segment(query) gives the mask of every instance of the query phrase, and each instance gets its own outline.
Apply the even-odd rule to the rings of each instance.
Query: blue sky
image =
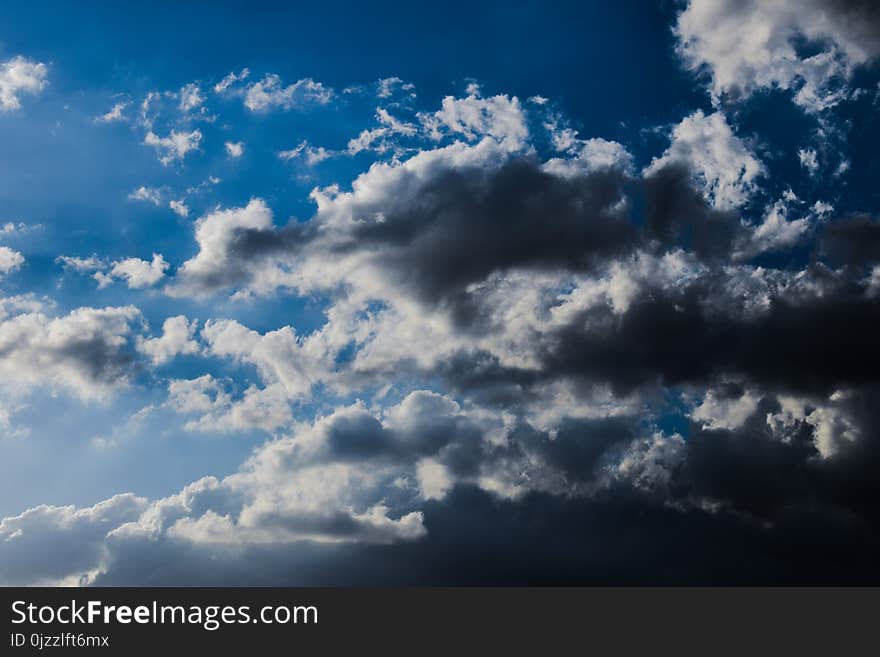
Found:
[[[780,444],[825,478],[866,443],[873,419],[858,414],[875,393],[871,341],[822,324],[814,333],[868,351],[859,357],[826,342],[834,365],[815,364],[815,345],[789,335],[788,306],[805,317],[852,316],[852,331],[868,330],[880,285],[876,261],[878,45],[875,14],[856,3],[810,0],[805,7],[696,0],[652,3],[453,3],[438,7],[377,3],[106,3],[8,2],[0,35],[0,310],[0,535],[19,542],[0,550],[0,582],[151,582],[154,573],[119,570],[120,559],[145,535],[170,554],[270,549],[282,556],[295,545],[433,545],[432,523],[470,491],[514,508],[535,508],[534,495],[589,504],[625,488],[628,503],[777,523],[777,506],[753,505],[749,495],[705,484],[725,477],[696,476],[702,441],[767,432],[751,468]],[[52,546],[66,541],[83,547],[70,566],[28,562],[26,545]],[[244,581],[263,581],[242,555],[234,569]],[[811,495],[798,489],[789,501],[795,507]],[[498,581],[523,581],[514,568]]]

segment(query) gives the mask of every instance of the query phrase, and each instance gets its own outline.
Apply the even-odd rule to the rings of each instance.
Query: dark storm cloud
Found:
[[[423,456],[435,454],[453,442],[480,444],[481,430],[460,415],[448,414],[434,416],[429,413],[411,418],[412,428],[390,428],[385,426],[370,413],[364,411],[354,414],[334,417],[327,428],[328,457],[332,460],[357,461],[378,458],[398,460],[413,460]]]
[[[828,258],[831,263],[838,265],[870,265],[880,263],[880,221],[873,219],[867,215],[862,214],[831,222],[826,227],[820,243],[820,254]]]
[[[554,470],[561,473],[570,481],[589,481],[595,479],[597,469],[614,453],[615,449],[631,443],[637,436],[638,427],[631,418],[604,418],[593,420],[567,420],[561,423],[555,435],[551,438],[547,433],[536,431],[527,426],[520,427],[513,435],[512,440],[525,450],[537,456],[548,466]]]
[[[790,389],[830,391],[838,385],[859,384],[880,380],[880,347],[874,329],[880,321],[880,302],[857,289],[800,301],[781,296],[771,299],[769,309],[753,317],[717,312],[706,305],[714,291],[705,282],[682,290],[650,292],[639,297],[622,316],[590,310],[590,316],[578,317],[550,341],[543,370],[551,379],[555,374],[581,376],[609,382],[622,392],[644,384],[658,383],[667,385],[707,383],[724,374],[738,374],[753,382]]]
[[[318,544],[305,542],[280,546],[255,546],[225,549],[220,546],[198,546],[169,540],[116,543],[109,552],[108,570],[95,580],[95,585],[379,585],[569,585],[880,584],[876,554],[880,541],[864,527],[815,510],[791,510],[772,528],[728,511],[712,513],[693,508],[677,510],[632,492],[580,500],[534,492],[517,501],[504,501],[470,486],[456,487],[446,499],[425,506],[426,537],[416,542],[384,546]]]
[[[780,410],[773,396],[765,396],[750,417],[735,430],[707,430],[693,424],[681,461],[669,470],[670,481],[663,491],[639,489],[620,481],[583,498],[532,492],[516,500],[503,500],[469,485],[458,485],[446,498],[423,505],[427,535],[417,541],[390,545],[319,545],[305,541],[293,544],[231,547],[194,544],[165,537],[156,540],[122,534],[108,541],[107,570],[95,584],[329,584],[344,585],[485,584],[880,584],[876,552],[880,545],[880,481],[876,476],[880,462],[880,426],[875,409],[880,402],[880,388],[873,386],[851,395],[842,404],[863,438],[846,444],[830,458],[820,458],[811,440],[812,426],[803,419],[792,423],[784,435],[769,431],[766,416]],[[636,434],[627,420],[569,422],[554,439],[533,430],[516,430],[505,452],[511,458],[520,450],[538,454],[577,483],[596,479],[606,456],[630,444]],[[338,532],[354,531],[350,518],[330,519]],[[280,516],[271,520],[283,526],[292,519]]]
[[[415,202],[403,211],[387,214],[382,222],[365,222],[352,232],[350,248],[380,247],[382,265],[396,272],[400,280],[414,287],[429,304],[453,299],[470,284],[484,281],[491,273],[518,268],[538,268],[586,271],[632,248],[638,235],[625,210],[617,206],[624,196],[625,177],[619,172],[611,170],[572,179],[564,179],[542,171],[536,162],[517,159],[495,171],[476,169],[445,172],[420,189]]]
[[[468,291],[468,285],[485,281],[492,273],[521,269],[542,269],[554,271],[590,272],[638,248],[663,250],[679,246],[709,260],[727,256],[744,231],[737,213],[714,210],[694,186],[688,168],[671,164],[643,180],[629,178],[619,170],[607,169],[567,179],[545,172],[531,159],[517,159],[494,171],[479,169],[447,171],[421,188],[414,202],[404,210],[386,214],[381,222],[361,221],[344,249],[377,249],[379,265],[399,281],[412,288],[427,305],[446,304],[462,326],[481,322],[480,299]],[[633,201],[644,210],[641,218],[632,210]]]
[[[828,17],[836,26],[845,31],[848,36],[871,56],[877,56],[880,52],[880,5],[874,0],[820,0],[819,5],[828,11]]]
[[[644,179],[644,210],[645,220],[644,231],[647,238],[657,240],[665,247],[676,246],[692,252],[705,259],[716,259],[729,256],[736,241],[741,238],[743,229],[738,214],[731,211],[719,211],[710,206],[699,191],[694,188],[689,170],[684,165],[668,165]]]

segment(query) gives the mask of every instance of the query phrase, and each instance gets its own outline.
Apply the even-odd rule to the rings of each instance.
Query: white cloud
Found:
[[[94,255],[89,257],[67,256],[60,256],[55,260],[66,268],[72,269],[80,273],[85,273],[102,269],[107,265],[104,261]]]
[[[232,240],[239,230],[267,230],[272,228],[272,212],[262,199],[252,199],[246,207],[227,210],[219,210],[201,217],[195,224],[195,237],[199,247],[199,253],[180,267],[174,287],[178,292],[195,291],[197,286],[205,286],[209,288],[221,288],[228,281],[240,276],[241,272],[237,270],[238,264],[232,260]]]
[[[221,405],[228,404],[230,400],[229,395],[223,391],[221,384],[210,373],[194,379],[174,379],[169,381],[168,388],[169,396],[167,404],[177,412],[183,414],[206,413]]]
[[[241,157],[244,151],[244,142],[234,142],[226,141],[225,144],[225,148],[227,153],[230,158],[236,158]]]
[[[145,137],[144,144],[154,147],[160,154],[160,162],[166,166],[176,160],[181,160],[190,152],[198,149],[202,139],[202,133],[197,129],[190,132],[180,132],[173,130],[165,137],[160,137],[150,130]]]
[[[0,111],[9,111],[21,108],[20,95],[25,94],[35,95],[42,91],[47,84],[47,76],[48,70],[46,65],[20,56],[16,56],[0,64]]]
[[[425,500],[438,499],[442,499],[455,482],[445,465],[432,459],[423,459],[417,463],[416,470],[416,475],[421,495]]]
[[[686,455],[686,444],[683,438],[677,434],[666,436],[658,433],[651,436],[634,441],[628,448],[619,462],[610,466],[612,476],[627,482],[636,488],[646,490],[657,490],[667,486],[675,469],[681,465]]]
[[[749,244],[740,255],[750,256],[760,253],[782,250],[795,245],[812,229],[814,216],[807,216],[793,220],[788,220],[789,205],[784,199],[771,204],[765,213],[762,223],[755,228],[751,235]]]
[[[125,280],[130,288],[135,289],[152,286],[162,279],[169,265],[161,254],[153,254],[152,262],[135,258],[129,258],[114,262],[109,272],[112,277],[121,278]]]
[[[310,167],[335,156],[335,152],[328,150],[323,147],[314,147],[304,140],[296,148],[288,150],[280,151],[277,154],[278,158],[285,161],[293,160],[301,157],[304,158],[306,165]]]
[[[120,121],[125,119],[123,112],[128,106],[128,102],[122,101],[114,104],[110,110],[103,114],[96,117],[95,121],[99,123],[108,123]]]
[[[169,386],[169,403],[181,413],[187,414],[196,411],[200,416],[186,423],[185,430],[212,433],[244,432],[256,429],[271,433],[290,425],[293,418],[289,400],[283,388],[277,385],[272,385],[262,388],[255,386],[247,387],[240,399],[234,399],[219,387],[219,382],[209,377],[206,382],[203,377],[192,381],[173,381],[174,386]],[[201,402],[201,408],[194,408],[195,402]],[[210,401],[210,407],[204,407],[206,401]],[[185,384],[195,386],[188,389]]]
[[[215,85],[214,88],[215,93],[222,94],[235,84],[248,78],[250,74],[250,70],[244,67],[238,74],[231,72]]]
[[[268,74],[261,81],[254,83],[248,87],[245,96],[245,106],[250,110],[255,112],[264,111],[277,107],[284,109],[290,109],[312,104],[323,105],[329,103],[333,95],[332,90],[307,77],[285,87],[279,76],[274,74]]]
[[[693,70],[707,72],[711,80],[710,89],[716,99],[726,96],[747,96],[759,90],[775,88],[794,91],[794,101],[808,112],[819,112],[836,104],[848,95],[846,84],[856,66],[866,63],[878,55],[878,43],[860,21],[855,8],[851,14],[830,7],[821,0],[776,0],[772,2],[745,0],[734,2],[723,0],[691,0],[678,17],[675,32],[679,41],[679,50],[686,64]],[[822,48],[818,53],[807,55],[797,51],[801,38]]]
[[[632,156],[625,147],[617,142],[598,138],[584,140],[574,139],[566,149],[568,153],[575,157],[553,158],[545,162],[544,169],[549,172],[561,177],[567,177],[585,175],[598,170],[607,169],[617,169],[627,172],[632,171],[633,161]]]
[[[206,100],[198,84],[196,83],[190,83],[181,88],[179,95],[180,99],[179,104],[179,110],[184,113],[188,113],[202,105]]]
[[[152,203],[157,206],[161,205],[162,196],[161,191],[156,188],[141,186],[129,194],[128,198],[134,200],[146,201]]]
[[[208,320],[202,332],[202,336],[208,344],[208,352],[213,355],[256,366],[262,380],[267,383],[280,385],[289,399],[299,399],[307,397],[310,393],[312,386],[328,375],[332,354],[326,351],[320,332],[307,339],[297,335],[293,328],[288,326],[262,334],[252,330],[233,320]]]
[[[399,120],[393,116],[385,108],[376,108],[376,119],[380,125],[375,128],[363,130],[358,137],[349,140],[347,147],[348,152],[353,155],[366,150],[371,150],[379,153],[383,153],[393,149],[397,150],[392,138],[396,135],[411,137],[417,135],[418,129],[414,124]]]
[[[735,430],[742,426],[753,414],[757,409],[760,398],[754,392],[747,390],[743,391],[738,395],[725,395],[714,389],[709,389],[701,402],[692,412],[691,417],[694,421],[701,422],[704,429],[715,430],[720,429]]]
[[[4,224],[0,225],[0,236],[8,236],[24,234],[41,229],[43,225],[37,224],[27,224],[23,222],[7,222]]]
[[[127,350],[132,332],[132,324],[141,320],[140,312],[132,306],[102,308],[79,308],[62,317],[51,318],[39,311],[31,310],[0,320],[0,374],[7,387],[24,390],[43,385],[67,389],[83,399],[102,397],[111,391],[128,383],[132,358]]]
[[[483,98],[472,92],[468,97],[457,99],[451,96],[444,97],[440,110],[434,113],[423,113],[418,116],[431,137],[437,141],[447,132],[464,136],[467,140],[475,140],[485,136],[492,137],[512,150],[517,150],[523,147],[528,136],[528,129],[524,113],[518,98],[505,95]]]
[[[678,164],[688,167],[708,200],[718,209],[730,209],[743,205],[757,188],[757,180],[764,172],[764,167],[740,138],[735,135],[722,111],[707,115],[699,110],[685,118],[673,128],[670,145],[660,158],[655,158],[645,172],[648,176],[669,164]]]
[[[147,507],[147,500],[128,494],[122,494],[93,506],[79,509],[72,506],[38,506],[19,515],[5,518],[0,523],[0,581],[5,585],[43,585],[52,586],[81,584],[100,569],[105,553],[105,542],[108,532],[124,523],[136,520]],[[62,546],[75,546],[75,549],[57,549]]]
[[[811,175],[815,175],[819,167],[818,155],[815,149],[806,149],[798,149],[798,156],[800,163],[807,171]]]
[[[411,98],[415,96],[414,89],[414,85],[410,83],[405,83],[400,77],[390,77],[388,78],[380,79],[377,84],[377,89],[376,96],[381,99],[387,99],[403,92],[408,92],[407,96]]]
[[[170,200],[169,203],[169,207],[178,215],[182,217],[187,217],[189,214],[189,209],[183,200]]]
[[[197,326],[197,321],[190,322],[184,315],[167,318],[163,323],[163,331],[161,336],[156,338],[139,338],[137,342],[138,350],[148,356],[155,365],[161,365],[171,360],[178,355],[185,354],[195,354],[199,352],[199,344],[193,339]]]
[[[812,427],[813,442],[820,455],[824,458],[831,458],[844,446],[859,439],[859,430],[842,407],[849,397],[845,391],[835,391],[826,398],[818,400],[787,395],[778,397],[780,410],[767,415],[767,424],[774,433],[783,433],[784,429],[802,421]]]
[[[0,246],[0,278],[19,269],[25,261],[24,255],[6,246]]]

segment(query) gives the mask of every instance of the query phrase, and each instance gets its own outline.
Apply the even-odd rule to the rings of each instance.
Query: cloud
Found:
[[[600,170],[618,170],[628,172],[632,170],[632,156],[623,145],[616,142],[598,138],[583,140],[572,138],[565,146],[563,150],[575,157],[552,158],[545,163],[543,167],[545,171],[561,177],[570,177],[588,174]]]
[[[813,149],[798,149],[798,157],[801,165],[807,170],[810,175],[815,175],[819,168],[818,153]]]
[[[160,189],[143,186],[141,186],[129,194],[128,198],[134,200],[145,201],[153,204],[159,206],[162,200],[162,193]]]
[[[178,216],[186,218],[189,214],[189,209],[183,200],[176,200],[172,199],[169,203],[169,206]]]
[[[0,225],[0,236],[11,236],[24,234],[42,229],[42,224],[27,224],[23,222],[7,222],[4,224]]]
[[[349,154],[354,155],[363,151],[374,151],[378,153],[384,153],[389,151],[402,152],[395,141],[395,136],[414,137],[419,130],[414,124],[399,120],[393,116],[385,108],[377,108],[376,117],[379,127],[364,130],[355,138],[348,141],[347,149]]]
[[[0,522],[0,554],[0,580],[6,585],[32,585],[36,584],[52,586],[77,584],[99,569],[105,554],[105,539],[109,530],[125,522],[135,520],[146,507],[146,500],[130,494],[122,494],[88,508],[78,509],[72,506],[42,506],[31,509],[17,516],[7,517]],[[51,551],[51,559],[38,559],[34,555],[45,551],[47,545],[55,546]]]
[[[660,158],[655,158],[645,172],[649,175],[671,164],[680,165],[689,168],[708,200],[718,209],[730,209],[744,205],[757,188],[757,180],[764,172],[764,166],[753,154],[742,140],[735,135],[722,111],[707,116],[700,110],[684,118],[672,131],[670,145]]]
[[[871,3],[846,0],[783,0],[771,3],[748,0],[733,2],[722,0],[691,0],[678,17],[675,28],[679,51],[686,65],[694,71],[706,73],[710,80],[710,89],[714,98],[746,97],[758,91],[776,88],[794,92],[794,102],[808,112],[821,112],[839,103],[849,95],[847,84],[856,68],[876,58],[880,51],[880,17]],[[801,39],[820,48],[815,54],[802,53],[798,43]]]
[[[47,80],[48,68],[45,64],[21,56],[17,56],[0,63],[0,111],[9,111],[19,109],[21,105],[20,96],[24,94],[36,95],[42,91],[48,84]]]
[[[413,89],[416,87],[411,83],[405,83],[400,77],[387,77],[379,80],[376,85],[377,90],[376,93],[377,98],[383,99],[388,99],[398,95],[403,95],[412,99],[415,95]]]
[[[300,158],[303,158],[307,166],[311,167],[337,155],[337,153],[328,150],[323,147],[315,147],[310,145],[305,139],[295,149],[284,150],[277,153],[278,158],[285,161],[289,161]]]
[[[272,232],[273,226],[272,212],[262,199],[253,199],[243,208],[216,211],[199,218],[195,225],[195,237],[199,247],[199,253],[181,265],[171,289],[172,293],[208,293],[248,279],[247,266],[238,256],[238,240],[240,236],[253,236],[257,240],[262,233]],[[241,248],[247,248],[243,242]]]
[[[61,317],[49,317],[37,310],[30,310],[6,317],[0,323],[0,371],[7,382],[6,387],[16,390],[28,390],[37,386],[62,388],[83,399],[100,398],[121,387],[127,386],[133,373],[134,358],[130,348],[132,325],[141,322],[140,312],[132,306],[102,308],[78,308]]]
[[[860,267],[873,264],[880,263],[880,221],[865,214],[857,214],[831,222],[827,225],[821,238],[820,249],[834,264]]]
[[[121,101],[114,104],[110,110],[103,114],[94,118],[97,123],[111,123],[125,120],[124,110],[128,107],[129,103],[125,101]]]
[[[172,317],[165,319],[162,326],[162,335],[155,338],[139,338],[137,342],[138,350],[148,356],[154,365],[163,365],[177,356],[183,354],[191,355],[199,352],[199,346],[194,337],[197,326],[196,320],[191,322],[183,315]]]
[[[472,94],[464,98],[444,97],[440,111],[433,113],[421,113],[419,117],[424,127],[434,140],[439,140],[447,132],[464,136],[467,140],[474,140],[484,136],[490,136],[513,150],[519,149],[529,136],[524,113],[518,98],[501,95],[483,99],[477,94]]]
[[[231,142],[227,141],[225,144],[225,148],[227,153],[229,157],[234,159],[239,157],[243,154],[244,150],[244,142]]]
[[[249,386],[237,400],[223,388],[221,382],[208,375],[189,380],[172,380],[169,384],[169,406],[181,415],[197,415],[183,426],[186,430],[213,433],[245,432],[257,429],[270,433],[290,425],[293,418],[289,400],[283,388],[274,384],[263,388]]]
[[[246,89],[244,102],[246,107],[253,112],[267,111],[273,108],[279,108],[287,110],[312,105],[324,105],[330,102],[333,96],[333,91],[324,85],[309,78],[305,78],[285,87],[280,77],[274,74],[268,74],[261,81],[253,83]]]
[[[244,67],[238,74],[231,72],[215,85],[214,88],[215,93],[221,94],[226,92],[235,84],[248,78],[250,74],[250,70]]]
[[[203,105],[206,99],[201,90],[200,86],[196,83],[190,83],[181,88],[179,95],[179,110],[184,113],[190,112],[198,108]]]
[[[164,277],[169,264],[161,254],[153,254],[152,262],[135,258],[125,258],[108,264],[107,260],[96,256],[84,257],[60,256],[55,260],[67,269],[71,269],[81,274],[92,273],[92,277],[98,282],[100,288],[106,287],[113,283],[113,278],[125,280],[130,289],[138,289],[152,286]]]
[[[789,205],[785,200],[779,200],[769,206],[765,213],[762,223],[756,227],[749,241],[742,254],[748,257],[756,254],[784,250],[796,245],[804,239],[815,225],[817,216],[811,215],[792,220],[788,219]]]
[[[55,260],[66,268],[70,268],[79,273],[86,273],[102,269],[106,266],[105,262],[94,255],[88,257],[66,256],[60,256]]]
[[[160,137],[150,130],[144,140],[144,144],[155,148],[160,154],[160,162],[166,166],[176,160],[182,160],[190,152],[198,149],[202,140],[202,134],[200,130],[196,129],[189,132],[180,132],[173,130],[165,137]]]
[[[0,246],[0,278],[20,269],[25,261],[24,255],[5,246]]]
[[[160,254],[153,254],[152,262],[135,258],[128,258],[114,262],[109,273],[112,277],[124,279],[129,288],[136,289],[147,287],[154,285],[162,279],[169,265]]]

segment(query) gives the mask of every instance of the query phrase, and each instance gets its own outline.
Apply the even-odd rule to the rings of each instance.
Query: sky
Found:
[[[0,585],[825,584],[880,583],[880,348],[880,229],[878,188],[880,9],[862,0],[448,3],[443,8],[387,2],[61,3],[7,0],[0,32]]]

